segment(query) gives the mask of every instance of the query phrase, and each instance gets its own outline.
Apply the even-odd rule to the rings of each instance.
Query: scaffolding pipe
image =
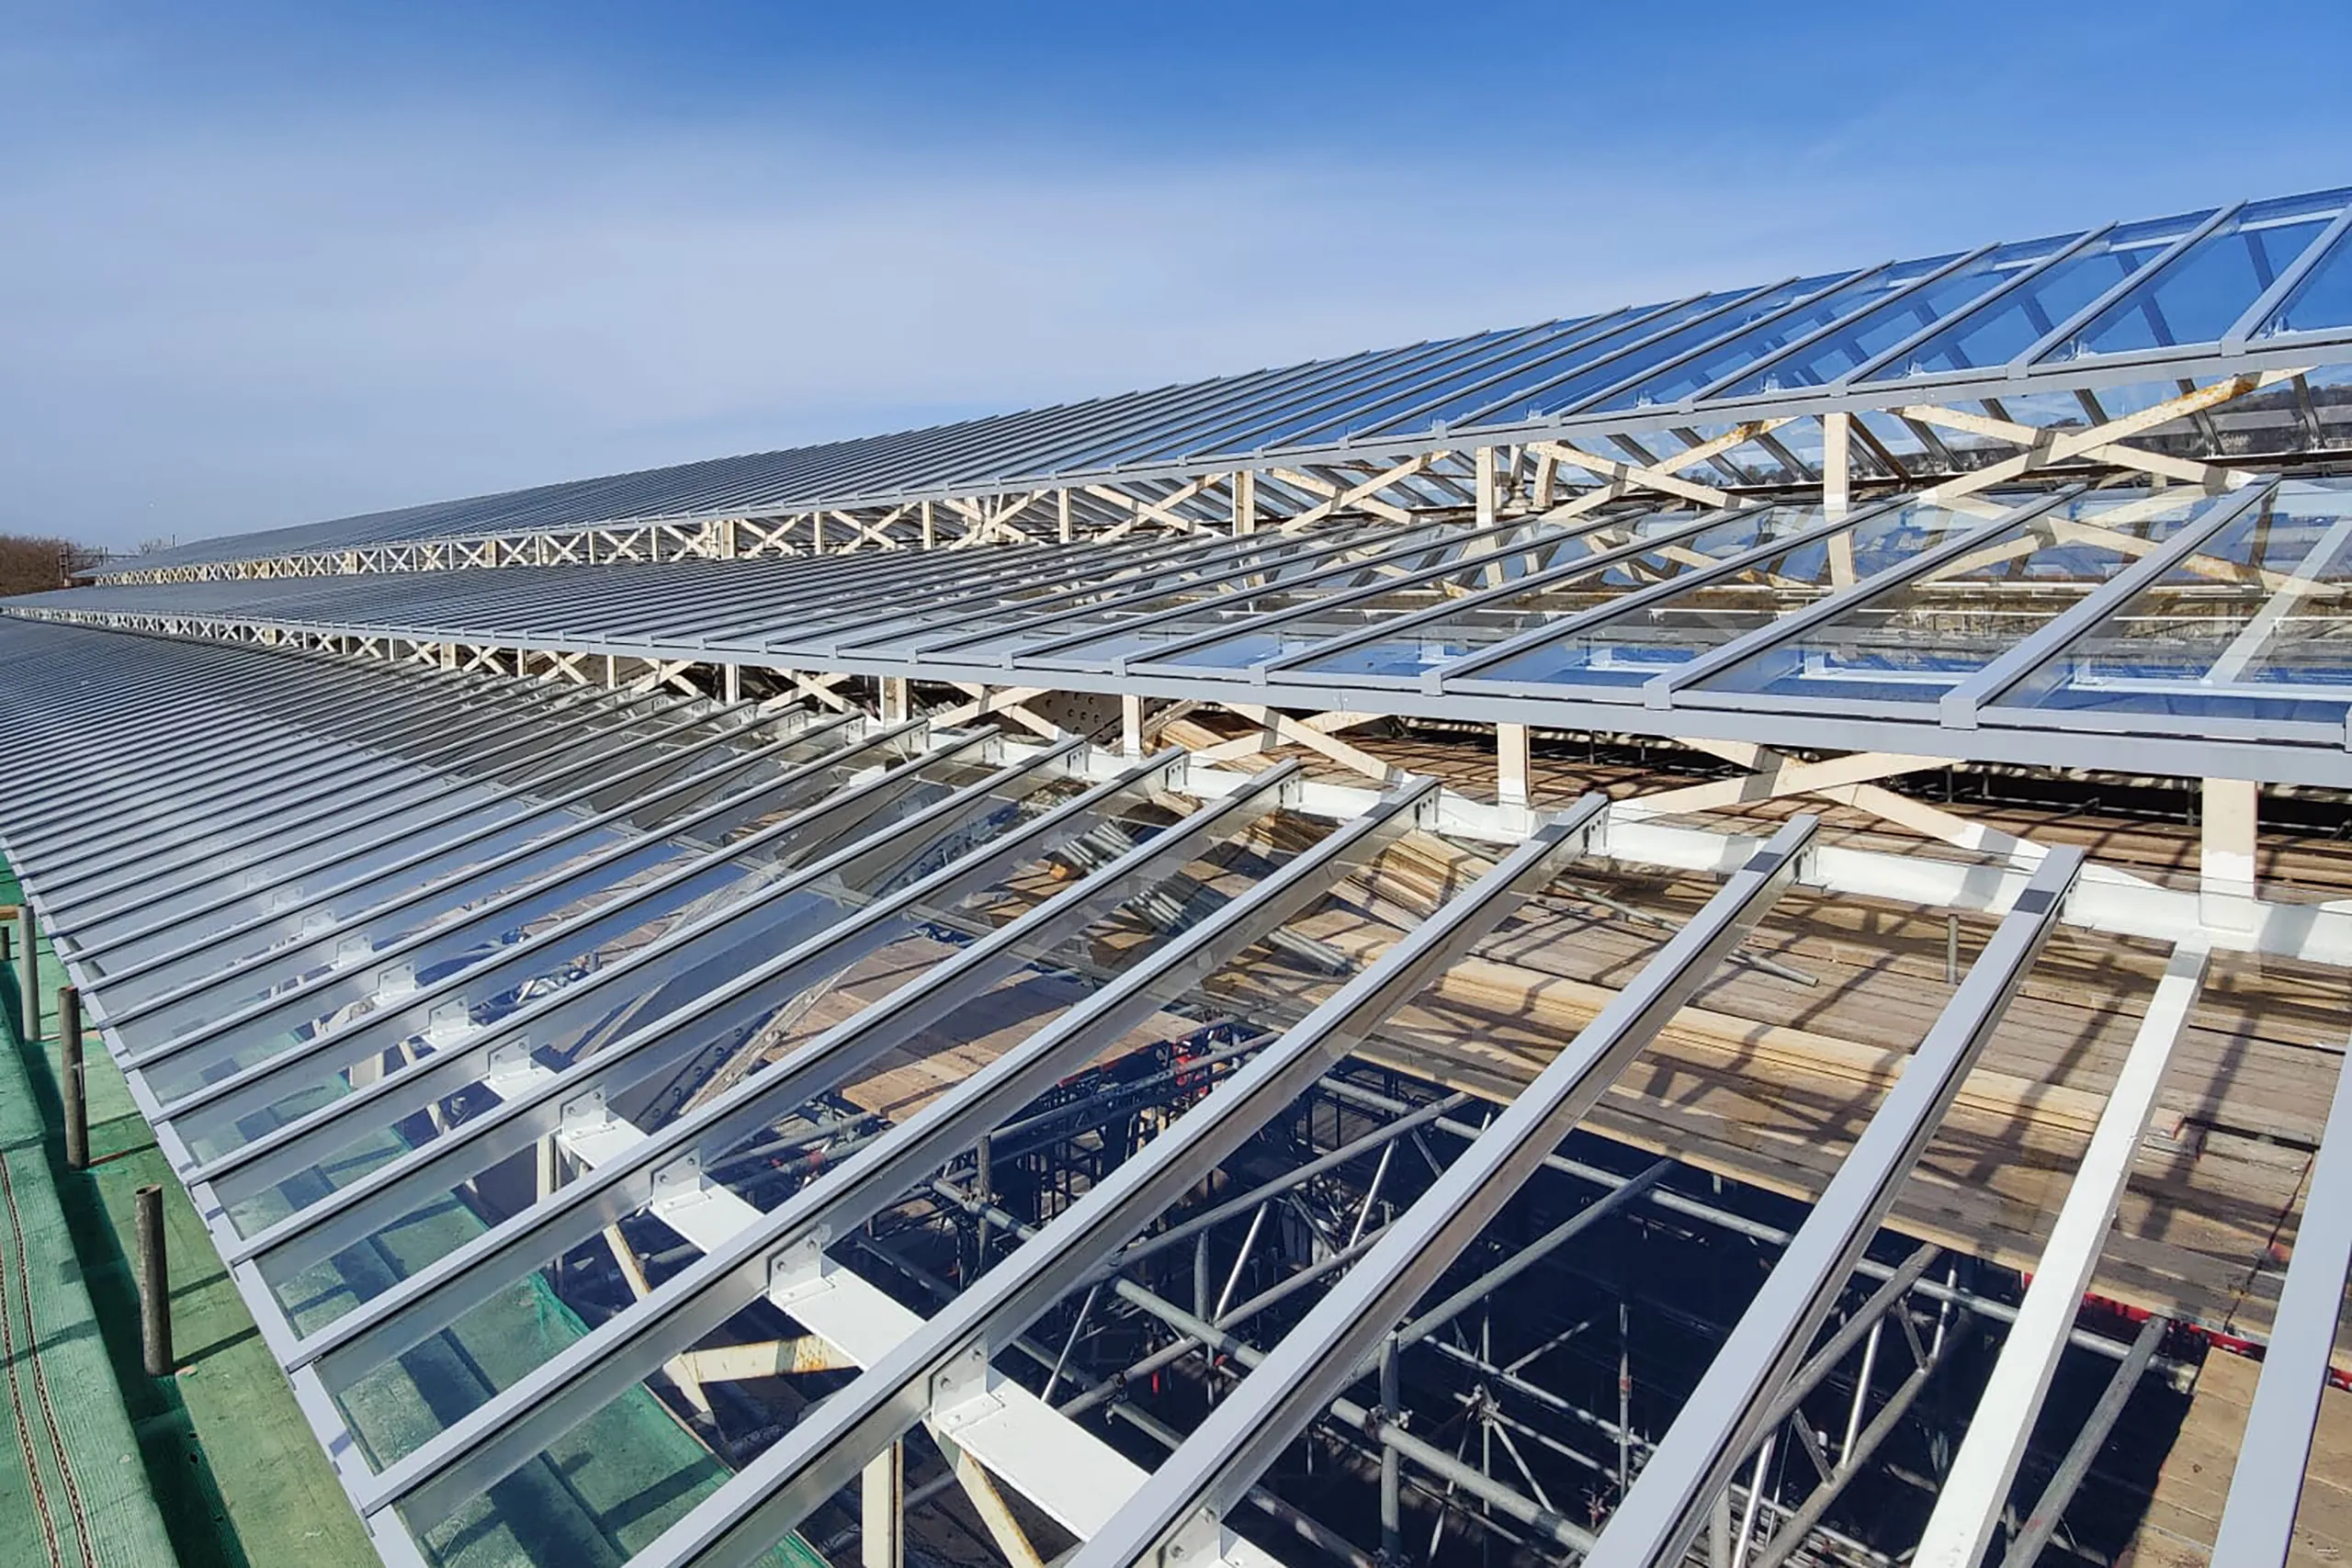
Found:
[[[162,1186],[151,1183],[137,1189],[134,1196],[137,1262],[139,1277],[143,1370],[149,1377],[169,1376],[174,1370],[168,1262]]]
[[[1660,1186],[1646,1195],[1650,1205],[1768,1246],[1785,1247],[1792,1233]],[[2015,1323],[2018,1308],[1948,1282],[1922,1279],[1914,1289],[1924,1298],[1964,1308],[1978,1316],[2007,1325]],[[1427,1108],[1395,1100],[1336,1077],[1327,1077],[1320,1086],[1327,1091],[1368,1108],[1402,1114]],[[1547,1168],[1602,1186],[1615,1188],[1635,1179],[1555,1154],[1544,1162]],[[2129,1346],[2077,1326],[2069,1335],[2070,1345],[2120,1362],[2129,1352]],[[1442,1115],[1430,1119],[1430,1125],[1464,1141],[1479,1136],[1480,1127]],[[1882,1281],[1893,1276],[1896,1267],[1866,1258],[1855,1266],[1858,1273]],[[2151,1365],[2171,1376],[2193,1371],[2189,1363],[2159,1356]]]
[[[63,1147],[66,1168],[78,1171],[89,1168],[88,1128],[80,995],[75,987],[62,987],[59,994],[59,1082],[63,1115]]]
[[[20,1037],[28,1045],[40,1039],[41,1010],[40,1005],[36,919],[30,902],[22,902],[16,908],[15,952],[18,994]]]
[[[1588,1551],[1596,1538],[1589,1532],[1477,1469],[1414,1437],[1392,1419],[1343,1397],[1330,1401],[1326,1414],[1341,1426],[1396,1450],[1407,1460],[1559,1544],[1578,1551]],[[1122,1299],[1159,1319],[1164,1324],[1254,1371],[1267,1354],[1232,1334],[1189,1313],[1122,1275],[1108,1281],[1112,1290]],[[971,1215],[1024,1242],[1036,1230],[994,1206],[983,1206],[942,1182],[933,1187]]]

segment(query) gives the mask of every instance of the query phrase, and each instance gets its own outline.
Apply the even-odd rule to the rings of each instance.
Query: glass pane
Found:
[[[1831,383],[1948,315],[1970,306],[2011,277],[2075,241],[2079,236],[2069,234],[1998,248],[1982,259],[1902,299],[1876,304],[1837,333],[1786,359],[1771,364],[1726,389],[1721,396],[1738,397]]]
[[[1224,541],[1134,558],[1107,569],[1061,575],[1048,593],[980,595],[951,610],[910,599],[903,614],[865,610],[865,628],[836,639],[836,650],[856,648],[938,650],[971,645],[998,631],[1025,632],[1031,641],[1063,636],[1099,618],[1113,624],[1204,592],[1207,586],[1230,577],[1259,571],[1280,579],[1314,570],[1351,546],[1310,535],[1286,539],[1269,533],[1264,544],[1236,549]],[[794,626],[779,629],[797,639],[805,635]]]
[[[1498,400],[1476,412],[1476,423],[1511,422],[1570,409],[1607,389],[1639,375],[1648,367],[1659,365],[1742,329],[1830,285],[1840,276],[1834,274],[1797,280],[1762,294],[1732,311],[1693,321],[1612,359],[1514,391],[1508,400]]]
[[[2341,203],[2328,198],[2299,198],[2290,206],[2272,203],[2252,208],[2196,244],[2129,295],[2103,311],[2079,333],[2044,356],[2051,360],[2217,341],[2331,221]]]
[[[1623,410],[1673,402],[1837,321],[1858,318],[1952,259],[1946,255],[1896,265],[1836,289],[1772,321],[1701,353],[1686,362],[1622,391],[1597,405],[1601,410]]]
[[[978,762],[953,759],[912,769],[856,800],[852,811],[866,814],[851,829],[831,816],[812,827],[724,840],[708,862],[671,866],[667,881],[599,888],[597,899],[550,894],[526,916],[502,909],[489,929],[451,921],[448,931],[469,944],[449,952],[426,944],[384,953],[385,966],[354,964],[346,974],[297,994],[300,1005],[248,1022],[256,1043],[223,1059],[155,1064],[173,1072],[161,1092],[175,1100],[227,1078],[234,1069],[273,1063],[272,1069],[181,1113],[175,1123],[199,1156],[211,1157],[247,1144],[366,1087],[384,1060],[423,1057],[530,1013],[529,1042],[536,1050],[588,1049],[616,1018],[640,1014],[659,989],[697,976],[714,987],[728,976],[727,965],[702,962],[714,950],[736,950],[756,936],[775,951],[838,914],[839,901],[893,874],[900,845],[842,866],[817,890],[787,891],[786,873],[904,818],[984,774]],[[369,1162],[355,1160],[319,1173],[319,1192],[363,1176]],[[386,977],[394,961],[414,972],[405,990]],[[999,809],[993,795],[957,815]],[[908,854],[922,853],[927,839],[903,845]],[[666,952],[650,951],[660,938],[678,939]]]
[[[1916,503],[1863,518],[1850,529],[1789,547],[1726,575],[1636,606],[1467,674],[1465,682],[1556,682],[1574,685],[1632,686],[1818,599],[1840,583],[1870,575],[1917,556],[1953,532],[1981,526],[1983,518]]]
[[[1218,451],[1251,450],[1261,446],[1344,438],[1396,410],[1429,401],[1448,386],[1486,378],[1501,367],[1575,343],[1628,313],[1623,311],[1547,324],[1539,330],[1495,331],[1443,345],[1443,352],[1418,359],[1402,374],[1394,370],[1356,379],[1344,389],[1289,409],[1244,431],[1220,429],[1194,446],[1208,446]]]
[[[2211,216],[2211,209],[2165,220],[2121,227],[2103,241],[2060,263],[1980,310],[1963,316],[1869,378],[1874,382],[1928,374],[2005,365],[2119,282],[2132,276],[2161,254],[2165,249]]]
[[[1811,526],[1821,519],[1818,508],[1781,507],[1754,511],[1675,539],[1650,550],[1449,616],[1414,626],[1389,637],[1351,646],[1295,668],[1308,673],[1408,677],[1554,621],[1561,620]],[[1693,521],[1689,513],[1645,517],[1631,530],[1611,529],[1586,541],[1597,554]],[[1361,615],[1297,628],[1291,646],[1301,649],[1373,622],[1372,615]]]
[[[2340,722],[2352,695],[2352,645],[2346,608],[2352,592],[2352,479],[2290,480],[2262,508],[2229,525],[2196,555],[2137,594],[2090,635],[2007,694],[2001,705],[2039,709]]]
[[[2260,328],[2260,335],[2272,336],[2282,333],[2337,329],[2352,326],[2352,232],[2347,232],[2334,243],[2327,254]]]
[[[1423,608],[1448,596],[1448,583],[1471,592],[1487,585],[1490,572],[1498,582],[1549,567],[1581,536],[1601,526],[1598,520],[1581,519],[1567,525],[1544,526],[1532,540],[1517,528],[1473,538],[1464,529],[1443,541],[1443,553],[1424,547],[1384,561],[1365,560],[1319,581],[1261,592],[1201,595],[1197,611],[1128,628],[1069,651],[1093,660],[1122,657],[1133,662],[1160,659],[1214,668],[1240,668],[1330,634],[1300,633],[1296,628],[1323,624],[1320,615],[1261,626],[1270,617],[1329,604],[1332,600],[1385,583],[1385,591],[1357,603],[1391,616]],[[1221,633],[1235,634],[1181,653],[1178,646]]]
[[[1366,395],[1363,389],[1385,385],[1400,376],[1417,379],[1451,357],[1510,333],[1489,333],[1467,338],[1421,344],[1237,379],[1235,387],[1186,408],[1156,427],[1121,424],[1099,446],[1057,457],[1057,467],[1068,469],[1114,462],[1138,463],[1234,445],[1251,446],[1290,438],[1290,434]]]
[[[1667,330],[1699,314],[1723,307],[1739,296],[1739,292],[1708,295],[1657,313],[1634,312],[1614,319],[1607,330],[1573,338],[1566,343],[1537,345],[1510,356],[1500,368],[1488,368],[1470,382],[1418,402],[1408,410],[1363,428],[1359,434],[1419,434],[1487,409],[1528,388],[1555,380],[1569,367],[1588,363],[1649,334]]]
[[[2082,496],[2011,526],[1929,572],[1731,667],[1703,682],[1709,692],[1744,692],[1831,701],[1930,702],[2088,594],[2208,508],[2230,502],[2192,491],[2177,496],[2127,490]]]

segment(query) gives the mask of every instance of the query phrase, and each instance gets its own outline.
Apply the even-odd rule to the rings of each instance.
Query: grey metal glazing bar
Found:
[[[1765,913],[1797,872],[1797,857],[1813,836],[1815,819],[1799,817],[1776,834],[1512,1101],[1478,1139],[1383,1234],[1380,1243],[1328,1292],[1119,1510],[1104,1530],[1077,1549],[1070,1568],[1126,1568],[1198,1531],[1207,1538],[1193,1546],[1209,1551],[1247,1490],[1318,1412],[1357,1378],[1380,1340],[1443,1272]]]
[[[1995,307],[2040,280],[2044,275],[2106,243],[2120,225],[2109,223],[2087,231],[2008,277],[1975,299],[1967,302],[1928,322],[1837,378],[1838,389],[1872,380],[1901,357],[1947,332],[1966,324],[1971,319],[1989,315]]]
[[[509,787],[456,786],[437,806],[423,808],[401,807],[356,814],[324,836],[298,835],[245,862],[235,879],[170,879],[107,909],[105,921],[77,940],[76,953],[106,971],[113,965],[143,973],[150,959],[184,957],[214,932],[230,941],[256,922],[336,897],[418,861],[414,856],[460,853],[479,838],[519,827],[530,818],[594,805],[645,775],[631,768],[616,776],[609,771],[616,756],[641,748],[652,753],[641,766],[656,773],[690,761],[708,743],[724,744],[745,707],[704,711],[702,704],[673,701],[605,729],[557,728],[537,761],[543,771],[527,781],[528,791]],[[180,945],[153,952],[168,936]]]
[[[187,1021],[175,1032],[132,1047],[126,1063],[148,1072],[167,1062],[184,1075],[199,1069],[236,1037],[304,1025],[360,999],[380,995],[399,998],[396,1008],[378,1010],[350,1030],[318,1033],[304,1050],[323,1053],[353,1049],[349,1037],[384,1038],[386,1028],[398,1024],[422,1031],[439,1008],[471,1005],[498,994],[507,976],[527,974],[525,965],[558,953],[582,951],[633,929],[656,912],[673,909],[742,881],[754,855],[857,807],[856,794],[833,793],[742,839],[695,850],[655,838],[626,839],[597,853],[586,868],[559,867],[538,879],[519,882],[452,920],[421,928],[405,938],[369,952],[360,963]],[[514,926],[516,909],[561,908],[571,881],[609,864],[643,870],[676,861],[579,918],[503,944],[492,958],[421,985],[416,979],[438,961],[460,957]],[[944,758],[929,751],[887,771],[866,785],[866,793],[907,781]],[[827,765],[820,761],[796,772],[786,789],[818,781]],[[975,734],[950,744],[949,756],[982,742]],[[753,784],[752,796],[767,794],[769,785]]]
[[[2154,583],[2252,508],[2267,502],[2275,491],[2276,480],[2246,486],[2233,501],[2217,501],[2156,548],[2137,558],[2109,580],[1955,685],[1939,700],[1940,722],[1953,728],[1974,728],[1981,709],[1998,701],[2000,696],[2103,624],[2142,590]]]
[[[2352,1256],[2352,1070],[2340,1069],[2295,1242],[2213,1550],[2212,1562],[2236,1568],[2283,1568],[2291,1547],[2323,1394],[2326,1389]]]
[[[987,1359],[1069,1292],[1100,1276],[1122,1245],[1308,1089],[1320,1076],[1579,855],[1605,801],[1589,795],[1436,911],[1002,1262],[639,1554],[636,1568],[708,1568],[752,1562],[876,1451],[935,1407],[934,1389],[984,1394]],[[956,1091],[984,1122],[1012,1095],[976,1081]],[[899,1141],[917,1153],[934,1148],[909,1131]]]
[[[2132,270],[2123,277],[2013,357],[2006,367],[2011,377],[2021,377],[2028,367],[2064,344],[2073,334],[2098,319],[2109,308],[2142,286],[2163,276],[2168,266],[2225,224],[2233,220],[2247,204],[2242,201],[2223,207],[2173,242],[2147,263]]]
[[[2317,234],[2296,260],[2279,273],[2220,339],[2220,349],[2224,355],[2243,353],[2250,338],[2352,229],[2352,206],[2348,206]]]
[[[330,1387],[342,1386],[457,1318],[512,1280],[649,1202],[673,1182],[693,1187],[702,1168],[784,1112],[832,1088],[864,1066],[1114,908],[1193,854],[1203,840],[1222,827],[1238,826],[1278,804],[1291,773],[1269,770],[1245,789],[1201,809],[995,931],[775,1065],[679,1118],[551,1199],[503,1224],[301,1341],[294,1364],[316,1364]],[[1180,765],[1180,756],[1151,760],[1000,840],[986,858],[1001,861],[1013,845],[1032,857],[1046,853],[1089,825],[1098,806]],[[925,881],[926,895],[994,878],[957,862]]]
[[[2078,849],[2052,847],[1873,1116],[1617,1510],[1587,1561],[1589,1568],[1648,1568],[1678,1561],[1702,1527],[1705,1506],[1764,1434],[1775,1394],[1794,1369],[2018,991],[2052,929],[2083,863]]]
[[[748,1027],[820,975],[838,973],[888,939],[891,917],[917,914],[944,884],[924,878],[873,899],[856,913],[745,966],[736,948],[719,951],[710,988],[531,1084],[527,1077],[503,1083],[499,1104],[223,1249],[232,1263],[252,1261],[290,1275],[561,1127],[566,1108],[605,1103],[615,1092],[707,1043]],[[413,1114],[492,1074],[536,1032],[543,1035],[602,990],[625,990],[649,964],[673,971],[696,936],[658,938],[651,956],[628,966],[619,982],[582,981],[575,997],[558,994],[327,1105],[292,1119],[203,1164],[190,1177],[227,1204],[249,1200],[314,1168],[376,1127]],[[865,832],[795,879],[797,886],[827,886],[843,868],[903,841],[938,834],[967,821],[974,809],[1035,791],[1057,776],[1061,755],[1050,752],[1013,764],[944,800],[925,820],[896,823]],[[955,870],[966,881],[987,874],[1019,849],[981,845]]]
[[[1327,891],[1330,886],[1414,825],[1416,812],[1435,796],[1436,781],[1422,779],[1398,790],[1080,1003],[1054,1023],[786,1202],[723,1249],[692,1265],[656,1293],[406,1457],[381,1477],[384,1506],[400,1507],[412,1529],[424,1528],[540,1451],[563,1433],[774,1287],[780,1270],[820,1258],[827,1238],[849,1234],[904,1194],[989,1128]]]
[[[1827,519],[1802,530],[1772,537],[1707,566],[1669,577],[1585,610],[1532,628],[1480,649],[1445,660],[1423,675],[1423,689],[1441,694],[1453,679],[1476,676],[1476,671],[1530,649],[1541,647],[1623,615],[1633,615],[1689,591],[1732,579],[1774,558],[1847,534],[1909,503],[1899,498],[1858,510],[1842,518]]]
[[[1620,562],[1652,554],[1759,509],[1751,507],[1736,507],[1702,513],[1686,523],[1647,532],[1634,532],[1626,543],[1590,552],[1466,594],[1312,643],[1294,652],[1259,662],[1267,671],[1295,669],[1352,647],[1381,640],[1475,614],[1489,604],[1602,573]],[[1625,526],[1623,519],[1606,518],[1589,528],[1540,541],[1540,547],[1547,549]],[[1505,554],[1523,554],[1523,548],[1514,548]]]
[[[927,812],[796,867],[784,859],[776,874],[745,878],[735,862],[743,846],[726,846],[661,878],[673,896],[649,910],[632,895],[503,948],[500,957],[458,971],[418,992],[393,995],[387,1004],[341,1028],[327,1028],[223,1077],[197,1074],[175,1062],[179,1083],[157,1086],[172,1119],[226,1132],[225,1122],[317,1087],[433,1028],[437,1018],[468,1031],[461,1040],[445,1040],[429,1059],[382,1079],[378,1092],[325,1105],[207,1162],[208,1179],[243,1169],[266,1154],[282,1164],[292,1142],[352,1111],[353,1101],[400,1094],[412,1073],[430,1082],[471,1059],[486,1070],[490,1053],[537,1030],[544,1042],[581,1024],[626,985],[651,979],[682,961],[725,965],[729,941],[768,929],[762,917],[805,892],[820,891],[856,863],[889,851],[894,834],[910,837],[933,823],[956,821],[992,801],[991,788],[1011,784],[1058,755],[1048,753],[956,792]],[[896,798],[924,772],[983,744],[977,734],[833,793],[760,831],[764,844],[822,849],[831,834],[854,829],[870,816],[878,797]],[[551,962],[645,927],[660,910],[694,909],[701,894],[687,892],[716,874],[718,892],[737,887],[741,896],[676,921],[656,937],[580,979],[529,1000],[480,1031],[470,1025],[471,1008],[511,990]],[[282,1016],[300,1020],[324,1016],[316,995]],[[382,975],[396,975],[416,963],[413,949]],[[130,1064],[153,1071],[135,1054]]]
[[[1841,589],[1833,589],[1808,604],[1650,679],[1641,689],[1645,705],[1654,708],[1671,706],[1679,694],[1719,672],[1928,575],[2044,513],[2072,502],[2081,491],[2080,487],[2071,487],[2002,512],[1999,515],[1957,531],[1949,540]]]
[[[322,865],[268,881],[211,905],[144,923],[119,915],[78,954],[107,976],[108,996],[124,998],[126,1011],[198,983],[228,964],[253,964],[290,936],[315,942],[334,942],[343,932],[367,936],[366,923],[423,900],[458,880],[525,864],[609,829],[659,826],[701,793],[862,721],[848,715],[811,724],[797,706],[758,716],[743,705],[732,710],[649,728],[630,739],[642,759],[614,772],[598,736],[552,748],[562,760],[559,771],[537,784],[545,791],[497,809],[467,802],[402,833],[362,836],[330,864],[344,874],[322,885]],[[226,911],[259,894],[270,907],[238,919]],[[402,852],[386,860],[381,852],[394,844]],[[777,738],[753,745],[763,731]]]

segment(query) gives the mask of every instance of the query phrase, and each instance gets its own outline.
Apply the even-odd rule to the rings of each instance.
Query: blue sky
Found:
[[[0,0],[0,529],[64,533],[121,547],[876,430],[2211,204],[2352,182],[2352,96],[2341,88],[2352,6],[2275,3],[2241,26],[2208,5],[1203,5],[232,4]]]

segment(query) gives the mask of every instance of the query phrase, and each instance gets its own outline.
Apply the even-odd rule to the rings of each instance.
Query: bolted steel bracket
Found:
[[[565,1131],[579,1131],[602,1124],[609,1120],[605,1091],[600,1089],[563,1100],[560,1111],[561,1125]]]
[[[429,1013],[424,1035],[427,1040],[437,1046],[448,1044],[470,1032],[473,1027],[470,1007],[463,1001],[451,1001],[433,1008]]]
[[[1204,1506],[1181,1523],[1162,1545],[1158,1557],[1163,1568],[1203,1568],[1223,1557],[1228,1542],[1219,1517],[1219,1512],[1214,1506]]]
[[[1001,1406],[1001,1400],[991,1392],[995,1380],[986,1343],[976,1342],[964,1348],[932,1373],[925,1392],[933,1422],[943,1430],[953,1431],[968,1425]]]
[[[653,1195],[652,1202],[655,1207],[699,1193],[702,1186],[702,1160],[699,1152],[690,1151],[653,1168],[651,1182]]]
[[[769,1258],[767,1295],[772,1302],[784,1306],[830,1287],[834,1267],[825,1252],[826,1235],[820,1230]]]

